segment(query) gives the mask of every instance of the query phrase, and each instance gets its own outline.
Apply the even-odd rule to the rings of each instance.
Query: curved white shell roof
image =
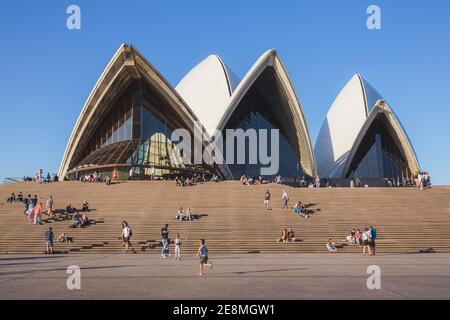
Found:
[[[340,177],[342,168],[357,137],[368,116],[369,112],[378,101],[383,99],[379,93],[365,80],[358,74],[353,76],[336,98],[328,112],[317,139],[315,147],[315,152],[318,175],[325,177]]]
[[[180,82],[175,89],[198,117],[208,133],[212,133],[218,127],[221,117],[225,112],[230,102],[230,98],[239,81],[237,77],[223,62],[217,55],[210,55],[193,68]]]

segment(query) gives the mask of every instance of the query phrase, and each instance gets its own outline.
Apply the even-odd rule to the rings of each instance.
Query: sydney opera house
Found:
[[[128,45],[122,45],[110,61],[88,98],[75,125],[67,145],[59,170],[59,177],[72,179],[78,175],[93,172],[110,172],[115,169],[125,175],[132,167],[138,178],[145,179],[152,173],[161,178],[180,174],[201,173],[213,174],[227,180],[238,179],[243,175],[256,176],[267,163],[241,163],[237,161],[231,164],[199,163],[190,165],[180,160],[183,153],[171,139],[173,131],[180,128],[187,130],[195,140],[197,129],[211,140],[192,141],[207,149],[216,131],[224,133],[228,129],[279,129],[279,167],[277,175],[288,178],[320,176],[335,179],[365,178],[369,179],[412,178],[420,169],[412,146],[401,124],[386,101],[359,75],[354,76],[334,101],[322,126],[314,150],[312,145],[306,121],[298,98],[287,72],[275,50],[266,51],[254,64],[243,78],[239,79],[218,56],[209,56],[190,71],[175,88],[134,48]]]

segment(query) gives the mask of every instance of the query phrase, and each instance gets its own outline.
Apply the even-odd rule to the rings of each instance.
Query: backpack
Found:
[[[372,228],[371,231],[371,235],[372,239],[375,239],[377,236],[377,232],[375,228]]]

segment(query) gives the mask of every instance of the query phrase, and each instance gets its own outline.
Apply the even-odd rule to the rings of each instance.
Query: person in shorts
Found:
[[[128,251],[130,244],[130,239],[132,234],[131,229],[126,221],[123,221],[122,226],[123,228],[122,233],[121,235],[124,249],[124,253],[128,253]]]
[[[46,231],[45,235],[46,247],[46,254],[52,254],[54,253],[53,248],[53,241],[54,235],[52,229],[52,227],[51,227]]]
[[[372,255],[372,252],[370,244],[371,242],[371,234],[368,228],[365,228],[364,232],[362,234],[363,255],[365,255],[367,249],[369,255]]]
[[[212,269],[213,266],[211,260],[208,264],[208,250],[205,244],[205,240],[201,238],[200,242],[200,246],[196,255],[195,258],[200,258],[200,262],[199,267],[200,271],[198,275],[201,276],[203,276],[203,272],[204,266],[206,266]]]

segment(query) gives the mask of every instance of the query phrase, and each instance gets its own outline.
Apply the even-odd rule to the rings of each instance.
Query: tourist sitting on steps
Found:
[[[192,215],[192,211],[190,207],[189,207],[186,214],[186,220],[188,221],[192,221],[193,219]]]
[[[75,228],[83,226],[82,225],[81,218],[79,214],[76,212],[75,212],[72,218],[72,224],[68,227],[73,228]]]
[[[335,252],[339,251],[338,247],[337,249],[334,242],[332,242],[332,239],[329,239],[326,245],[326,247],[329,253],[330,252]]]
[[[65,212],[69,214],[72,213],[76,213],[76,208],[72,207],[72,205],[70,202],[66,207],[66,208]]]
[[[362,238],[361,240],[362,234],[360,229],[357,229],[355,233],[355,243],[359,245],[362,245]]]
[[[84,212],[89,212],[89,204],[87,200],[85,200],[83,201],[82,210]]]
[[[287,229],[284,229],[282,232],[281,236],[278,240],[278,242],[282,242],[284,243],[288,242],[288,233]]]
[[[58,242],[72,243],[73,241],[73,237],[69,237],[64,233],[62,233],[57,239]]]
[[[11,193],[10,197],[7,198],[7,202],[10,203],[12,203],[16,201],[16,198],[15,193]]]
[[[308,212],[307,211],[306,206],[300,201],[298,201],[296,205],[295,205],[293,209],[294,213],[300,216],[301,217],[308,218],[309,216]]]
[[[355,229],[350,230],[346,237],[347,242],[354,244],[356,244],[356,240],[355,235],[356,232]]]
[[[87,215],[85,214],[83,214],[81,218],[81,223],[80,227],[84,228],[85,227],[89,225],[90,223],[90,221]]]
[[[289,228],[287,232],[287,241],[290,242],[295,242],[296,240],[295,234],[292,228]]]
[[[184,217],[184,212],[183,207],[180,207],[176,216],[176,219],[182,221],[183,221]]]

